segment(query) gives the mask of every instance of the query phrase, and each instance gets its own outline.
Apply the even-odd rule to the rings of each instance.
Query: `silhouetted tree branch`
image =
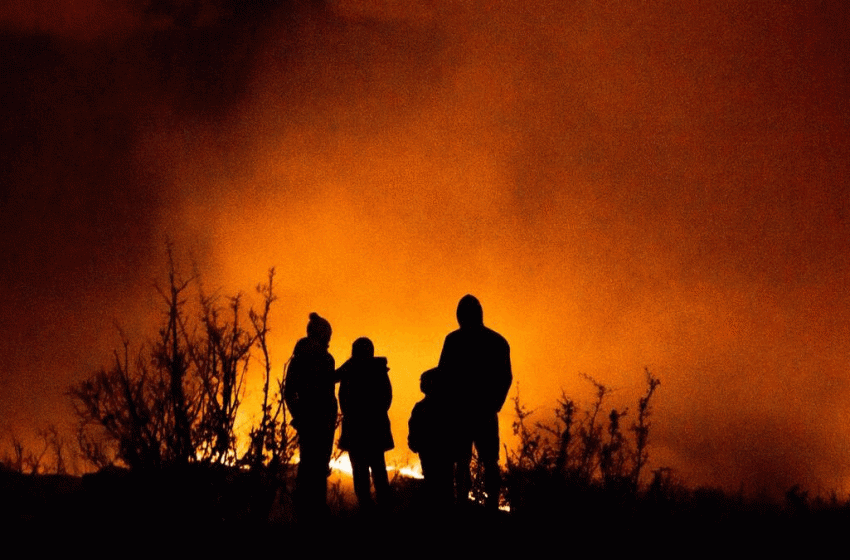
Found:
[[[283,380],[273,382],[268,340],[270,310],[276,298],[274,291],[274,269],[269,270],[268,283],[256,287],[262,299],[260,311],[243,311],[241,295],[225,299],[204,294],[197,275],[185,280],[178,273],[169,245],[167,286],[157,288],[165,308],[163,323],[153,344],[142,346],[135,359],[131,359],[129,342],[120,329],[122,349],[115,352],[113,365],[98,372],[68,390],[79,422],[77,440],[82,456],[95,466],[102,467],[116,460],[133,469],[153,469],[192,462],[233,465],[239,463],[255,468],[290,462],[294,448],[294,433],[289,426],[281,390]],[[249,447],[243,457],[237,457],[236,417],[241,404],[251,353],[259,348],[264,373],[262,413],[258,425],[251,430]],[[188,290],[193,284],[198,286],[198,314],[195,319],[187,312]],[[243,326],[246,314],[250,325]]]
[[[250,433],[251,444],[242,461],[255,468],[265,464],[275,467],[290,462],[295,449],[295,433],[289,425],[286,408],[283,403],[282,393],[285,379],[285,371],[279,383],[272,383],[272,366],[268,347],[269,319],[271,307],[277,298],[274,293],[274,282],[275,268],[268,271],[268,283],[258,285],[256,291],[262,296],[263,302],[260,313],[252,309],[248,314],[253,330],[256,345],[260,349],[264,375],[262,411],[260,422]]]

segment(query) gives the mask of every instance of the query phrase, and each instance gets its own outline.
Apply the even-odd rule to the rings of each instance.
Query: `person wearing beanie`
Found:
[[[292,418],[291,424],[298,433],[299,459],[295,495],[295,507],[300,519],[314,519],[327,513],[327,479],[335,432],[338,406],[335,394],[335,384],[339,381],[336,375],[334,359],[328,351],[332,330],[329,322],[316,313],[310,313],[306,336],[297,342],[285,372],[284,389],[284,399]]]

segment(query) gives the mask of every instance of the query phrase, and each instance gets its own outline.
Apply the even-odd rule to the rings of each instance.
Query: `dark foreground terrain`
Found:
[[[268,478],[245,472],[188,468],[182,472],[138,474],[115,468],[84,476],[32,475],[0,470],[0,498],[3,530],[10,536],[18,534],[62,535],[63,546],[113,542],[120,547],[188,547],[194,550],[225,548],[310,551],[320,554],[358,550],[402,557],[458,552],[503,557],[548,550],[569,553],[675,556],[708,550],[762,553],[801,547],[842,546],[850,520],[850,506],[846,501],[810,499],[800,491],[790,490],[784,503],[764,503],[744,500],[716,490],[677,490],[628,498],[605,493],[561,488],[525,488],[526,498],[514,511],[487,512],[477,506],[437,512],[428,509],[422,481],[398,477],[394,482],[394,503],[383,511],[360,512],[351,496],[331,486],[328,516],[310,524],[293,519],[289,488]]]

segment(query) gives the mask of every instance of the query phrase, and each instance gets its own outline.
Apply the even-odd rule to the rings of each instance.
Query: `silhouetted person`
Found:
[[[307,328],[307,336],[296,343],[287,371],[284,392],[284,398],[292,416],[292,425],[297,430],[300,460],[298,467],[295,496],[295,506],[301,519],[315,518],[327,512],[326,494],[330,460],[332,452],[337,415],[337,400],[335,394],[336,373],[334,359],[327,351],[332,332],[329,322],[315,313],[311,313]]]
[[[501,480],[498,464],[499,446],[498,414],[505,400],[512,381],[509,344],[501,335],[484,326],[481,303],[473,295],[465,295],[460,301],[457,308],[457,318],[460,328],[446,336],[439,363],[439,369],[445,371],[452,385],[452,393],[458,420],[457,434],[461,441],[460,454],[457,458],[457,493],[459,501],[466,501],[471,483],[469,468],[473,443],[477,452],[478,460],[483,465],[488,508],[497,509]]]
[[[342,432],[338,444],[339,448],[348,452],[352,467],[354,490],[361,508],[368,509],[373,505],[370,489],[370,470],[378,504],[386,504],[389,496],[389,486],[384,455],[385,451],[392,449],[394,445],[388,413],[392,399],[392,393],[386,358],[375,357],[373,343],[367,338],[359,338],[352,344],[352,356],[336,372],[340,379],[339,400],[342,415]]]
[[[409,421],[408,448],[419,456],[425,482],[426,493],[429,504],[437,510],[446,510],[454,501],[453,478],[455,456],[458,455],[454,439],[456,424],[453,420],[449,381],[443,372],[435,368],[423,373],[420,378],[420,388],[425,397],[414,405]]]

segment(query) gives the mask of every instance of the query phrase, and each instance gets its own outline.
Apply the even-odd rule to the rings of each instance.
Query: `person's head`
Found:
[[[312,339],[326,347],[329,343],[331,337],[332,331],[330,323],[325,319],[314,312],[309,314],[309,321],[307,327],[307,334],[308,338]]]
[[[430,394],[433,388],[433,378],[431,374],[434,370],[429,370],[420,375],[420,389],[422,393],[426,395]]]
[[[352,345],[352,358],[359,359],[370,358],[374,358],[374,346],[371,340],[365,337],[357,338]]]
[[[458,323],[461,328],[466,327],[473,327],[483,325],[483,310],[478,299],[474,296],[468,294],[462,297],[457,308],[457,317]]]
[[[423,394],[432,396],[439,391],[440,376],[438,368],[433,368],[420,375],[420,389]]]

